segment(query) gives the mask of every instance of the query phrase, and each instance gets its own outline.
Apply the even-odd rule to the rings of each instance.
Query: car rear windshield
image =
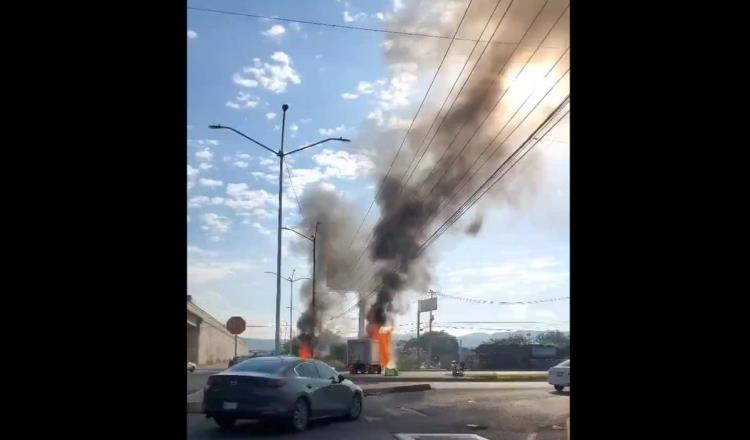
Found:
[[[252,358],[243,361],[230,368],[231,371],[254,372],[270,374],[278,374],[284,369],[285,363],[276,358]]]

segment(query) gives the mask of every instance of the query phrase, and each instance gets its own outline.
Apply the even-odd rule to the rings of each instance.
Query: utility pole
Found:
[[[312,242],[313,246],[313,258],[312,291],[312,310],[313,318],[315,321],[315,302],[316,280],[316,245],[317,233],[320,222],[316,222],[314,234],[310,237],[303,234],[293,229],[286,227],[281,228],[295,233],[300,236]],[[318,323],[314,321],[313,333],[313,337],[317,329]],[[313,348],[314,347],[310,347],[312,353]]]
[[[212,129],[228,129],[242,136],[270,152],[276,155],[279,159],[279,189],[278,198],[279,202],[278,213],[277,252],[277,272],[275,327],[275,355],[280,354],[280,321],[281,287],[281,239],[282,215],[283,166],[284,157],[317,145],[326,142],[333,140],[345,142],[350,142],[350,140],[341,137],[337,138],[328,138],[296,149],[286,153],[284,151],[284,144],[285,122],[286,113],[289,107],[287,104],[282,104],[282,111],[283,109],[281,136],[281,146],[277,152],[272,149],[239,131],[231,127],[214,124],[208,127]]]
[[[292,355],[293,353],[293,329],[292,325],[293,319],[292,315],[293,311],[293,282],[301,280],[309,280],[310,278],[306,277],[294,278],[294,273],[297,269],[293,269],[291,277],[281,277],[290,282],[290,305],[288,308],[290,309],[289,332],[289,354]],[[266,271],[267,274],[277,275],[277,273],[273,272]]]
[[[419,369],[421,365],[420,360],[420,346],[419,342],[420,332],[420,315],[419,308],[418,306],[417,321],[417,368]]]
[[[428,323],[429,328],[428,351],[429,361],[427,361],[431,364],[433,359],[432,356],[432,339],[433,337],[432,332],[433,312],[434,311],[430,310],[429,314],[429,325]],[[428,291],[430,295],[430,298],[433,298],[435,293],[432,289],[429,289]]]

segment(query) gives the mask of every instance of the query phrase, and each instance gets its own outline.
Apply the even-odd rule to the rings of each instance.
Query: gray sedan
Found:
[[[222,372],[210,377],[204,391],[203,409],[207,417],[212,418],[222,428],[229,428],[239,419],[268,419],[285,423],[298,432],[306,429],[309,420],[321,418],[338,416],[353,420],[358,418],[362,411],[363,392],[360,387],[337,373],[333,368],[318,360],[286,356],[258,357],[245,360]]]

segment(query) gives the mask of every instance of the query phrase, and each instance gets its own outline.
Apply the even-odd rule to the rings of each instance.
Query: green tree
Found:
[[[412,338],[403,345],[406,350],[418,347],[426,354],[431,344],[433,357],[437,356],[444,365],[453,360],[458,360],[458,343],[455,337],[443,331],[437,332],[426,333],[420,336],[419,340]]]
[[[540,344],[551,345],[557,347],[560,351],[560,357],[569,357],[570,345],[570,339],[568,335],[560,331],[549,331],[538,335],[535,342]]]
[[[500,339],[491,339],[487,344],[498,345],[528,345],[529,341],[525,336],[521,335],[511,335],[506,338]]]

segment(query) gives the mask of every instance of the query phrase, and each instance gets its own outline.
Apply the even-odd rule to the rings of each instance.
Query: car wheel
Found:
[[[362,398],[359,393],[355,393],[352,399],[346,418],[349,420],[354,420],[358,419],[362,412],[363,407],[362,402]]]
[[[307,426],[309,418],[309,406],[306,400],[300,397],[295,403],[292,411],[291,418],[291,426],[294,431],[300,432],[305,430]]]
[[[564,390],[564,386],[560,385],[554,385],[555,390],[559,392],[562,392]]]
[[[227,416],[214,416],[214,420],[217,425],[222,429],[227,429],[233,426],[236,421],[236,418]]]

